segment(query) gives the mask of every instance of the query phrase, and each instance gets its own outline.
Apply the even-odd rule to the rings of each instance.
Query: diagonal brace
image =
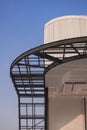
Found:
[[[63,61],[58,58],[52,56],[45,53],[36,52],[38,53],[33,53],[36,55],[42,58],[45,58],[50,60],[51,61],[58,62],[56,63],[61,63]]]

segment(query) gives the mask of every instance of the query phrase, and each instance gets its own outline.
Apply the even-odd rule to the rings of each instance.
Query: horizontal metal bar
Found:
[[[45,119],[45,117],[43,116],[38,115],[36,116],[32,115],[34,116],[28,115],[30,116],[27,115],[23,116],[23,115],[18,118],[23,119]]]
[[[25,105],[23,106],[27,105],[25,106],[29,105],[30,107],[32,104],[35,105],[39,106],[40,104],[42,106],[46,104],[44,103],[40,102],[42,103],[20,103],[20,105]]]
[[[32,88],[30,87],[37,88],[44,88],[44,84],[25,84],[17,85],[16,83],[15,87],[20,88],[27,88],[25,87]]]
[[[39,97],[37,98],[43,97],[46,95],[44,94],[29,94],[25,93],[23,94],[18,93],[19,96],[22,97]]]
[[[31,89],[32,90],[26,89],[24,87],[24,90],[18,89],[19,92],[25,91],[28,92],[37,92],[35,93],[40,92],[44,92],[44,90],[39,90],[41,89],[37,90]]]
[[[20,73],[22,74],[17,73],[19,74],[13,74],[14,77],[21,77],[19,76],[24,77],[37,77],[35,76],[41,77],[42,76],[43,78],[43,74],[38,73],[32,74],[28,73],[24,74]]]
[[[41,65],[35,65],[31,64],[33,65],[27,64],[19,63],[16,65],[21,66],[27,66],[25,67],[30,66],[36,68],[45,68],[44,63],[42,67],[42,63]],[[36,61],[32,61],[32,63],[34,62]]]

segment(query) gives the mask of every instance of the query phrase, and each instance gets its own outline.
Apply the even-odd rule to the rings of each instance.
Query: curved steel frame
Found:
[[[75,38],[58,41],[46,44],[40,46],[25,52],[13,61],[10,68],[10,75],[11,77],[17,93],[18,94],[19,108],[19,130],[25,129],[40,130],[47,130],[47,106],[46,108],[47,102],[47,89],[45,83],[45,74],[52,68],[57,65],[60,65],[67,62],[80,59],[87,58],[87,37],[77,37],[79,38]],[[37,109],[41,107],[41,109],[43,109],[44,110],[40,112],[39,113]],[[22,101],[26,98],[28,100],[25,102]],[[22,108],[26,108],[27,109],[22,111]],[[22,113],[25,111],[25,114]],[[24,120],[26,121],[24,124]],[[23,124],[22,122],[23,119]],[[29,102],[30,100],[30,104]]]

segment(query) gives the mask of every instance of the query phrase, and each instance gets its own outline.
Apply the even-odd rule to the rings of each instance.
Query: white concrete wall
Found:
[[[49,100],[49,130],[85,130],[85,123],[84,116],[85,118],[84,113],[84,108],[83,99],[79,97],[73,96],[60,96],[56,95],[55,97],[51,97],[50,95]]]
[[[59,40],[71,38],[76,37],[87,36],[87,16],[65,16],[57,18],[56,18],[52,20],[45,24],[44,33],[44,43],[47,43]]]
[[[81,60],[74,61],[67,63],[63,64],[59,66],[57,66],[53,68],[49,71],[47,72],[45,82],[46,80],[46,85],[48,88],[48,97],[49,105],[48,103],[49,116],[48,120],[49,128],[48,130],[85,130],[85,122],[84,105],[83,98],[85,97],[87,100],[87,83],[85,84],[76,84],[73,89],[73,91],[71,90],[72,86],[68,84],[68,85],[64,83],[67,82],[87,82],[87,59],[83,59]],[[87,105],[86,107],[86,112],[87,110]]]

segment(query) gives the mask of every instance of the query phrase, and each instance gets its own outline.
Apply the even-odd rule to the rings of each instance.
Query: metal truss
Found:
[[[47,130],[48,119],[47,117],[48,99],[47,88],[45,82],[45,74],[52,68],[57,65],[61,65],[61,64],[75,60],[78,60],[83,58],[87,58],[87,37],[78,37],[80,38],[75,38],[58,41],[42,45],[31,50],[27,51],[15,59],[11,65],[10,70],[10,75],[16,91],[18,96],[18,100],[19,116],[19,130]]]

